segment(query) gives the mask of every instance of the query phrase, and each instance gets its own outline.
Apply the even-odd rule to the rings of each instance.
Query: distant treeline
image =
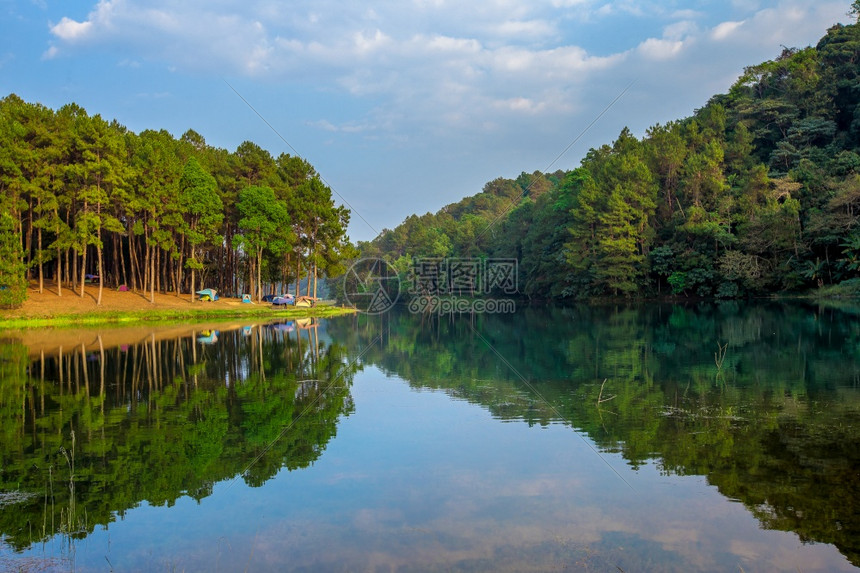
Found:
[[[590,150],[577,169],[567,172],[522,174],[517,180],[497,179],[485,185],[483,192],[446,207],[435,214],[413,215],[393,230],[386,230],[371,242],[359,245],[365,255],[383,256],[404,274],[415,257],[517,257],[521,292],[538,297],[677,295],[732,298],[834,284],[856,278],[860,269],[860,106],[860,26],[836,25],[812,48],[784,50],[777,59],[748,67],[727,94],[715,96],[690,118],[651,127],[640,141],[625,128],[613,144]]]
[[[114,120],[109,122],[71,103],[55,111],[42,105],[23,101],[13,94],[0,100],[0,304],[16,304],[25,299],[27,280],[38,280],[39,290],[47,279],[57,282],[59,295],[65,286],[82,292],[85,280],[99,284],[99,303],[102,288],[124,286],[154,296],[155,290],[191,293],[203,287],[215,288],[226,294],[251,293],[258,299],[267,286],[307,280],[305,294],[316,295],[317,277],[343,273],[343,261],[356,255],[345,234],[350,211],[333,203],[331,192],[307,160],[285,154],[275,157],[252,142],[244,142],[233,152],[209,146],[201,135],[189,129],[178,140],[165,130],[133,133]]]

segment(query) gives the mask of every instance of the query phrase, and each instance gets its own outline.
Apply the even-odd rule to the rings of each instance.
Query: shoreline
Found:
[[[231,319],[195,321],[191,323],[156,321],[136,324],[104,323],[93,325],[85,325],[78,329],[50,326],[39,328],[0,330],[0,344],[19,344],[25,347],[29,360],[36,360],[58,355],[69,355],[78,354],[85,356],[114,349],[183,338],[190,338],[201,343],[199,337],[207,337],[213,332],[218,333],[240,330],[257,330],[272,322],[269,318],[248,316],[246,320]],[[297,336],[302,336],[301,331],[314,329],[319,325],[314,317],[282,319],[293,324]]]
[[[64,288],[60,297],[55,283],[46,283],[42,293],[38,293],[38,286],[32,282],[28,290],[28,299],[18,308],[0,310],[0,331],[52,327],[69,327],[108,325],[123,325],[142,323],[226,320],[241,318],[270,318],[274,319],[319,318],[351,314],[356,311],[352,308],[329,306],[275,308],[267,303],[243,303],[238,298],[221,298],[217,301],[191,301],[188,294],[156,293],[153,302],[141,292],[128,291],[122,292],[111,289],[103,289],[102,305],[97,305],[98,285],[85,285],[83,298],[79,292]]]

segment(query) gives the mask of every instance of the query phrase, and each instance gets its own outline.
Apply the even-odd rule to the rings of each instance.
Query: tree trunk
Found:
[[[81,259],[80,270],[81,268],[80,276],[81,280],[80,285],[80,297],[83,298],[85,294],[86,272],[87,249],[86,244],[83,249],[83,253]]]
[[[190,275],[190,302],[194,304],[195,286],[195,269],[192,265]],[[191,250],[191,255],[190,260],[194,260],[195,253],[192,245]]]
[[[306,287],[306,296],[311,297],[311,286],[313,269],[315,263],[310,262],[308,268],[308,273]]]
[[[154,295],[156,288],[156,249],[155,245],[150,247],[151,252],[149,256],[150,267],[149,271],[150,279],[150,302],[154,304]]]
[[[318,291],[317,290],[318,285],[317,280],[318,279],[317,272],[318,272],[317,265],[318,264],[314,263],[313,270],[313,298],[316,299]]]
[[[38,264],[39,286],[39,294],[43,293],[44,285],[44,274],[43,270],[42,253],[42,229],[40,225],[37,232],[38,242]]]
[[[155,283],[155,259],[154,246],[147,246],[148,252],[147,256],[149,264],[148,272],[149,274],[150,302],[154,304]]]
[[[97,260],[99,280],[99,287],[97,301],[97,306],[101,305],[104,283],[103,260],[103,250],[101,244],[101,230],[99,229],[97,236]]]
[[[261,302],[262,296],[262,291],[261,274],[263,251],[263,247],[258,247],[257,258],[256,280],[256,284],[257,300]]]
[[[27,264],[26,269],[26,276],[28,283],[32,275],[32,246],[33,212],[32,197],[29,199],[27,221],[27,232],[25,236],[25,256]],[[23,221],[20,228],[23,234]]]
[[[315,217],[311,239],[311,263],[308,268],[308,280],[306,289],[308,298],[311,296],[311,282],[312,274],[316,274],[316,248],[317,226],[317,221]]]
[[[179,257],[177,260],[177,270],[176,274],[177,278],[176,283],[176,296],[179,297],[181,293],[181,288],[183,277],[182,278],[183,260],[183,256],[185,252],[185,236],[183,235],[179,250]],[[192,296],[193,294],[193,288],[192,290]]]
[[[97,259],[99,279],[99,285],[97,301],[97,306],[101,305],[104,283],[103,260],[103,250],[100,244],[97,247]],[[99,242],[100,240],[100,232],[99,230]]]
[[[180,258],[175,261],[176,267],[174,277],[174,292],[175,296],[179,297],[181,288],[180,289],[181,273],[181,254]]]
[[[62,252],[59,246],[57,248],[57,266],[56,279],[58,296],[62,296]]]
[[[256,300],[256,294],[254,291],[254,272],[255,258],[247,257],[247,282],[245,282],[245,274],[243,270],[242,277],[244,284],[244,290],[246,290],[253,300]]]
[[[101,204],[97,202],[97,213],[99,222],[97,232],[96,248],[97,250],[97,269],[99,280],[99,285],[97,301],[96,302],[97,306],[100,306],[102,298],[104,281],[103,256],[103,247],[101,237],[102,237],[101,228]]]
[[[229,275],[228,275],[233,287],[231,290],[238,293],[237,274],[233,268],[233,262],[232,233],[229,224],[225,224],[224,237],[223,245],[219,245],[219,259],[223,264]],[[227,280],[222,276],[218,283],[222,286],[226,288]]]
[[[141,282],[142,291],[143,290],[145,294],[149,288],[149,284],[148,280],[150,267],[150,257],[151,253],[148,236],[145,233],[142,247],[143,251],[143,259],[144,257]]]
[[[122,279],[122,284],[127,285],[129,283],[127,274],[125,257],[124,254],[124,247],[123,242],[121,237],[116,237],[119,245],[118,250],[118,262]]]
[[[139,247],[132,231],[129,236],[129,262],[131,277],[131,288],[136,292],[138,289],[143,290],[142,272],[141,271],[139,259]]]
[[[300,256],[297,256],[296,267],[296,284],[295,295],[297,298],[300,294],[300,278],[301,260]]]
[[[118,287],[122,277],[120,268],[121,252],[121,235],[118,233],[112,233],[111,236],[112,253],[111,262],[113,269],[112,275],[117,283],[114,284],[114,287]]]

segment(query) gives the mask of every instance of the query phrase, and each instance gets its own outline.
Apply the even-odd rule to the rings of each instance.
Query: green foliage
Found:
[[[255,285],[254,296],[258,301],[263,295],[261,288],[261,278],[263,271],[264,251],[277,256],[288,250],[291,236],[289,211],[285,202],[276,198],[274,190],[269,187],[250,186],[240,192],[237,207],[239,212],[238,233],[234,238],[234,244],[243,249],[252,259],[254,264],[251,268],[250,284]]]
[[[17,224],[29,274],[38,272],[40,290],[43,278],[84,290],[84,275],[98,275],[100,287],[125,284],[134,290],[193,292],[198,277],[225,293],[236,294],[248,286],[252,272],[283,284],[301,274],[335,275],[344,271],[343,261],[355,255],[345,233],[350,211],[336,204],[308,161],[284,154],[276,158],[252,142],[244,142],[233,152],[208,146],[201,135],[190,130],[178,140],[165,130],[146,130],[137,135],[116,122],[89,114],[74,103],[55,111],[10,95],[0,101],[0,198]],[[289,221],[272,240],[263,265],[239,250],[239,194],[247,187],[269,187],[288,211]]]
[[[674,271],[671,275],[668,276],[667,281],[672,288],[672,293],[676,295],[682,294],[686,288],[687,282],[687,273],[678,271]]]
[[[821,289],[818,294],[822,297],[848,297],[855,298],[860,296],[860,278],[853,278],[841,282],[838,284],[827,286]]]
[[[27,281],[25,276],[26,266],[23,261],[23,252],[15,223],[11,215],[4,210],[0,214],[0,308],[17,307],[27,299]]]
[[[860,225],[860,73],[860,25],[836,26],[814,47],[784,50],[776,59],[747,67],[727,93],[715,96],[692,117],[652,127],[641,141],[625,128],[614,143],[589,150],[578,169],[544,176],[524,173],[515,180],[495,179],[482,192],[432,214],[413,216],[363,248],[387,259],[434,256],[517,257],[522,292],[532,297],[657,296],[670,289],[674,295],[731,298],[806,288],[850,278],[860,272],[860,254],[849,238]]]

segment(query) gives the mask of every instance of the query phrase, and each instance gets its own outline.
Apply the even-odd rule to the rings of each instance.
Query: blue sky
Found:
[[[686,117],[715,94],[725,92],[746,66],[777,57],[782,46],[803,47],[815,43],[834,22],[848,22],[849,0],[716,1],[498,0],[483,1],[419,0],[339,2],[328,0],[281,2],[263,0],[99,1],[0,0],[0,95],[12,93],[55,109],[71,101],[137,131],[165,128],[177,137],[191,127],[212,145],[233,150],[244,140],[252,140],[276,155],[295,150],[313,164],[337,194],[353,208],[350,238],[367,241],[385,227],[393,228],[409,214],[433,211],[479,191],[487,181],[526,172],[575,168],[589,148],[611,142],[626,125],[639,137],[652,125]],[[556,162],[558,155],[633,81],[633,85],[599,121]],[[282,135],[288,146],[228,87],[228,82]]]

